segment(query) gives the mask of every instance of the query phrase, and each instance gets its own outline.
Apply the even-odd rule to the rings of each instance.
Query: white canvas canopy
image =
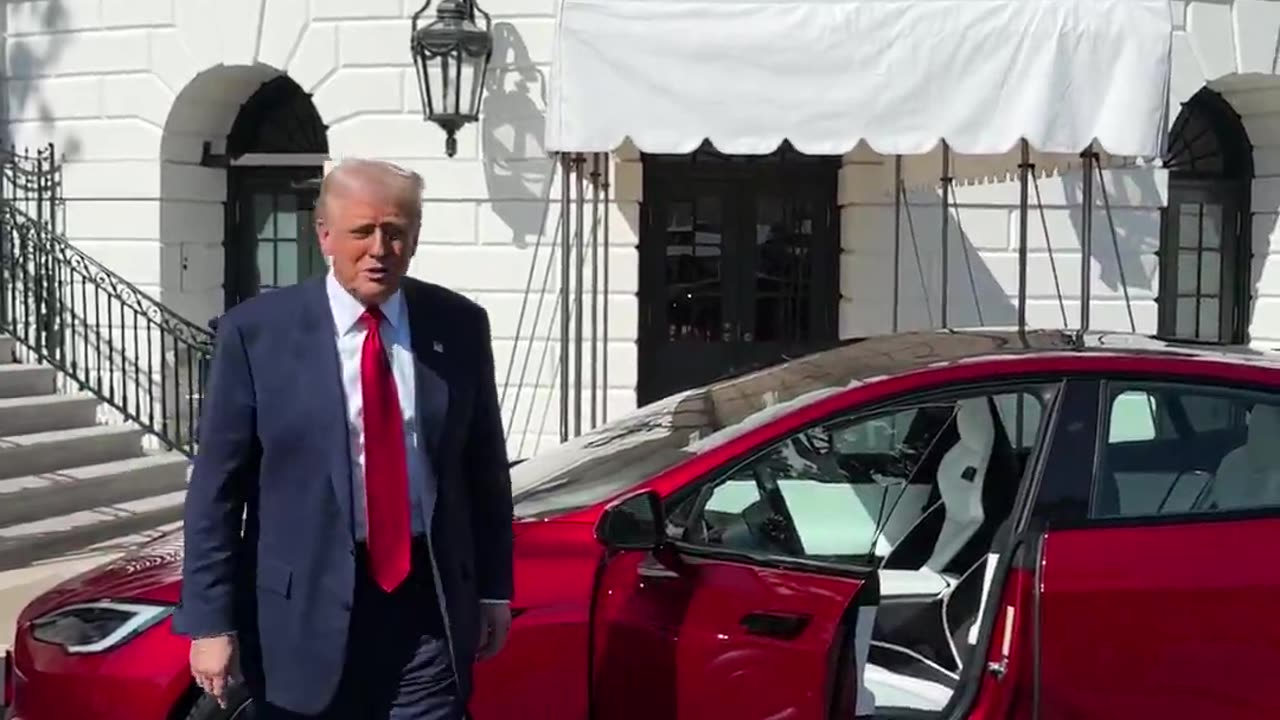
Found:
[[[609,217],[610,164],[601,158],[629,142],[646,154],[692,153],[707,140],[724,155],[765,155],[787,142],[806,155],[843,155],[857,150],[893,157],[894,182],[885,189],[895,202],[893,327],[897,330],[903,207],[907,187],[941,187],[944,216],[956,183],[1010,180],[1015,171],[1020,184],[1018,327],[1026,328],[1029,193],[1034,177],[1062,172],[1079,163],[1088,178],[1096,168],[1156,161],[1163,156],[1167,128],[1173,19],[1169,0],[560,0],[548,93],[545,148],[559,155],[562,186],[560,227],[560,307],[574,306],[575,335],[568,312],[561,313],[561,437],[569,437],[570,367],[582,369],[584,261],[572,255],[590,244],[594,279],[598,239],[603,243],[603,297],[608,297]],[[948,326],[948,223],[941,223],[941,324]],[[1091,263],[1092,212],[1082,212],[1081,262]],[[1081,328],[1087,328],[1091,271],[1081,271]],[[1083,183],[1082,208],[1093,208],[1093,181]],[[587,188],[592,193],[590,223],[585,218]],[[590,362],[595,413],[595,349]],[[603,337],[608,337],[608,303],[604,303]],[[597,285],[591,281],[592,308],[597,301]],[[581,384],[575,423],[581,423]]]
[[[1040,168],[1056,164],[1048,156],[1074,162],[1090,145],[1107,155],[1157,159],[1163,152],[1167,121],[1172,22],[1168,0],[561,0],[550,85],[546,145],[552,152],[613,152],[628,139],[645,153],[689,153],[707,139],[725,154],[768,154],[786,139],[802,153],[839,155],[864,144],[884,156],[935,154],[943,140],[955,155],[986,156],[954,165],[957,174],[994,175],[1017,165],[1019,141],[1028,141]],[[936,183],[937,162],[928,163]]]

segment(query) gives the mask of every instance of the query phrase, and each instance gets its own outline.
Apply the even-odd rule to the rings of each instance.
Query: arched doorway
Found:
[[[1205,87],[1185,103],[1171,130],[1165,166],[1169,171],[1169,203],[1162,218],[1160,260],[1159,332],[1165,337],[1221,343],[1241,343],[1246,339],[1249,318],[1251,273],[1250,208],[1251,186],[1254,174],[1252,146],[1239,116],[1220,94]]]
[[[225,250],[225,303],[228,308],[261,292],[294,284],[323,272],[328,268],[319,249],[313,223],[315,203],[328,149],[327,129],[308,94],[289,77],[281,75],[264,82],[240,108],[227,139],[228,187]]]

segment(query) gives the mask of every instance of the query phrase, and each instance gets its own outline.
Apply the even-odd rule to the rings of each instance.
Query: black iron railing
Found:
[[[76,247],[60,231],[62,226],[61,171],[51,146],[32,154],[0,150],[0,333],[14,336],[21,350],[63,372],[72,386],[93,393],[127,420],[139,424],[169,448],[194,456],[203,389],[213,345],[213,334],[183,318]]]

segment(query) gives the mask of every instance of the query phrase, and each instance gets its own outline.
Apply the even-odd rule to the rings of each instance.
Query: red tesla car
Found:
[[[517,615],[507,651],[478,667],[475,720],[697,718],[824,720],[828,718],[1277,718],[1280,710],[1271,675],[1280,664],[1280,561],[1280,362],[1252,351],[1177,346],[1128,335],[971,331],[892,335],[864,340],[676,395],[630,414],[514,467]],[[169,612],[179,593],[180,539],[175,537],[70,581],[34,600],[20,617],[6,693],[19,720],[158,720],[244,717],[244,700],[223,711],[197,693],[187,676],[187,643],[170,633]]]

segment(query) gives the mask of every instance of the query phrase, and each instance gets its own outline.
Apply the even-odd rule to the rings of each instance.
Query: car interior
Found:
[[[997,531],[1011,514],[1034,432],[1016,445],[1010,438],[1010,418],[1002,416],[995,398],[984,396],[959,400],[951,406],[943,428],[924,428],[923,433],[936,438],[915,472],[933,472],[923,510],[884,556],[881,566],[881,601],[875,615],[867,659],[863,670],[858,714],[885,717],[896,710],[909,716],[940,711],[950,701],[973,644],[969,630],[976,625],[986,584],[990,582],[985,571]],[[1022,413],[1038,400],[1021,397]]]
[[[880,604],[859,609],[848,650],[840,652],[855,686],[856,716],[898,720],[936,716],[947,706],[974,651],[985,598],[990,595],[998,554],[993,548],[1002,526],[1009,521],[1039,427],[1049,387],[915,404],[832,422],[797,433],[745,462],[720,481],[702,489],[692,506],[702,512],[676,512],[678,538],[748,552],[863,565],[874,555],[879,565]],[[1111,412],[1090,516],[1099,518],[1210,511],[1216,508],[1280,504],[1280,408],[1227,397],[1148,387],[1138,390],[1121,387],[1110,393]],[[699,517],[692,525],[679,518]]]
[[[901,406],[882,414],[825,425],[796,435],[747,462],[701,494],[699,520],[678,530],[682,540],[745,551],[825,561],[865,563],[871,554],[879,558],[881,602],[860,615],[852,661],[861,680],[857,700],[857,716],[910,717],[938,713],[951,698],[976,638],[972,635],[990,579],[986,570],[997,531],[1010,515],[1041,417],[1041,398],[1030,392]]]
[[[890,547],[882,562],[881,595],[865,660],[856,659],[860,682],[857,715],[892,720],[936,716],[954,696],[960,676],[978,641],[977,630],[999,557],[992,546],[1001,525],[1009,520],[1038,426],[1040,406],[1034,399],[1024,403],[1035,423],[1021,426],[1030,437],[1012,438],[1007,397],[962,399],[929,453],[939,457],[936,465],[923,458],[916,473],[935,472],[923,513]],[[1183,388],[1114,391],[1091,515],[1096,518],[1211,512],[1220,509],[1280,505],[1280,408],[1222,395],[1198,395]]]

